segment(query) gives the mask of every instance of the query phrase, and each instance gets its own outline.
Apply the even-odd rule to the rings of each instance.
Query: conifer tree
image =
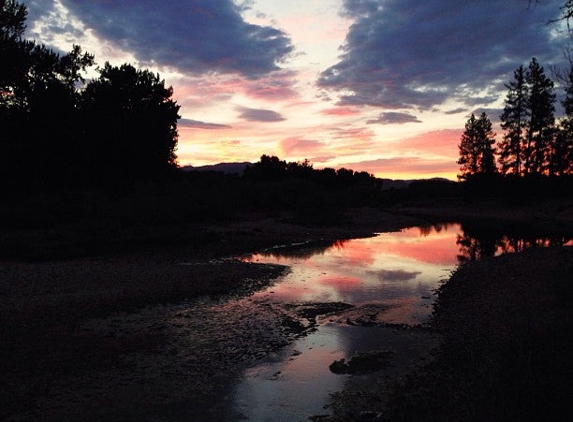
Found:
[[[499,159],[502,173],[518,175],[533,174],[549,174],[552,149],[556,139],[555,132],[554,104],[555,100],[554,84],[545,74],[542,67],[534,57],[526,70],[522,65],[514,73],[514,80],[506,85],[508,91],[505,103],[504,111],[500,117],[505,134],[499,145]]]
[[[545,74],[543,68],[534,57],[530,63],[526,77],[526,81],[529,86],[529,92],[528,105],[530,113],[530,117],[527,130],[527,142],[524,151],[525,154],[524,171],[530,174],[546,174],[549,169],[549,160],[552,141],[554,140],[554,128],[555,120],[554,116],[555,108],[555,95],[553,82]]]
[[[459,146],[460,157],[457,163],[461,166],[458,178],[461,180],[465,180],[474,175],[482,174],[483,175],[496,173],[493,144],[495,143],[495,135],[492,130],[492,125],[490,120],[486,113],[482,113],[478,119],[473,113],[466,123],[464,132],[462,135]]]
[[[505,174],[522,175],[523,146],[526,135],[526,129],[530,114],[528,104],[529,91],[526,82],[526,71],[522,64],[514,71],[514,80],[506,85],[508,92],[506,97],[504,110],[500,118],[502,123],[501,126],[505,133],[503,139],[499,144],[499,162],[501,166],[501,172]]]

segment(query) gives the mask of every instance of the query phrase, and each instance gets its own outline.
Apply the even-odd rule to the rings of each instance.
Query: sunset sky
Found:
[[[563,25],[546,23],[559,15],[562,0],[309,0],[23,0],[29,11],[27,36],[60,51],[69,51],[75,42],[94,55],[98,65],[128,63],[157,72],[171,85],[180,108],[178,163],[197,166],[222,162],[257,161],[262,154],[275,155],[288,161],[310,160],[315,167],[345,167],[389,178],[456,177],[459,138],[469,114],[486,111],[497,127],[506,91],[504,84],[512,79],[515,68],[536,56],[551,78],[550,65],[565,66],[564,51],[570,40]]]

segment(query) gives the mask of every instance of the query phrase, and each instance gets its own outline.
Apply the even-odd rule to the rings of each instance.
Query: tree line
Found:
[[[380,183],[372,174],[363,171],[359,172],[350,169],[342,168],[336,170],[328,167],[321,169],[314,169],[312,164],[308,159],[301,162],[288,162],[275,156],[261,155],[260,161],[246,167],[242,177],[249,181],[274,181],[297,180],[305,180],[315,182],[323,186],[340,188],[354,186],[359,186],[372,188],[379,187]]]
[[[496,135],[492,129],[492,123],[485,112],[478,117],[472,114],[466,123],[459,145],[459,158],[457,162],[460,166],[458,177],[461,181],[489,178],[495,175],[502,175],[523,178],[544,176],[555,177],[564,176],[573,174],[573,66],[565,79],[565,97],[562,103],[566,116],[560,119],[555,119],[555,110],[556,96],[554,82],[546,75],[543,68],[534,57],[526,68],[521,64],[514,72],[513,79],[506,85],[507,91],[503,112],[500,116],[501,126],[504,132],[501,140],[496,143]]]
[[[147,70],[140,70],[129,64],[114,67],[108,63],[96,68],[97,76],[86,82],[86,75],[95,65],[94,57],[75,44],[70,52],[62,54],[24,37],[26,26],[27,8],[15,0],[0,0],[0,125],[1,129],[0,150],[0,192],[5,195],[19,195],[23,193],[80,188],[123,189],[140,181],[164,176],[176,167],[177,125],[179,107],[172,98],[173,91],[158,75]]]

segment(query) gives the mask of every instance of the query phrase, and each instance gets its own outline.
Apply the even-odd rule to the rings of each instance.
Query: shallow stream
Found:
[[[340,241],[328,246],[307,244],[294,247],[277,247],[243,259],[253,262],[288,265],[292,270],[271,286],[245,300],[256,302],[265,301],[290,304],[339,302],[354,305],[353,310],[332,316],[322,317],[315,331],[244,371],[230,394],[231,411],[227,420],[278,421],[303,421],[312,416],[329,415],[329,395],[346,388],[376,388],[376,384],[425,357],[428,349],[438,344],[438,339],[426,331],[404,328],[427,323],[431,314],[436,290],[460,263],[534,246],[565,244],[570,239],[545,237],[535,233],[527,238],[481,232],[481,237],[463,230],[459,223],[405,229],[399,232],[382,233],[370,238]],[[335,361],[373,350],[389,351],[391,358],[386,368],[373,374],[335,374],[328,367]]]
[[[403,335],[401,324],[415,325],[426,322],[431,313],[434,292],[441,282],[447,279],[458,263],[459,247],[456,243],[460,228],[457,223],[426,228],[409,228],[400,232],[384,233],[369,238],[340,241],[330,246],[302,245],[295,247],[278,247],[244,259],[254,262],[282,264],[290,267],[291,271],[271,286],[247,299],[251,301],[269,300],[286,303],[318,303],[339,302],[354,305],[357,312],[347,311],[343,316],[323,317],[315,331],[283,349],[280,354],[268,358],[245,371],[233,391],[233,411],[228,420],[277,421],[292,421],[307,420],[310,415],[327,415],[329,395],[344,388],[346,383],[353,382],[363,386],[377,381],[372,375],[334,374],[328,366],[339,359],[349,359],[356,354],[376,350],[399,350],[392,367],[416,359],[422,347],[432,340],[421,335]],[[370,324],[362,324],[360,318],[365,316]]]

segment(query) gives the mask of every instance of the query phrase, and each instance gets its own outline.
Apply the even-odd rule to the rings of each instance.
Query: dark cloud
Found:
[[[412,115],[408,113],[394,112],[382,112],[378,118],[366,121],[367,124],[381,124],[385,125],[392,124],[419,123],[422,123],[417,117]]]
[[[467,110],[467,109],[463,107],[460,107],[455,109],[444,111],[444,114],[448,114],[448,115],[452,114],[456,114],[466,112]]]
[[[231,128],[231,126],[223,124],[211,123],[204,122],[190,119],[183,118],[178,120],[178,127],[190,128],[213,129],[220,129]]]
[[[467,114],[468,119],[472,113],[476,116],[480,116],[482,113],[486,113],[486,114],[490,119],[493,122],[500,121],[499,116],[503,113],[503,109],[499,108],[484,108],[482,107],[475,109]]]
[[[236,4],[231,0],[172,0],[159,2],[154,0],[121,1],[59,0],[62,4],[76,17],[99,36],[131,52],[144,64],[155,64],[173,67],[188,73],[203,73],[207,72],[238,73],[248,77],[257,77],[278,69],[278,65],[288,57],[293,50],[290,38],[282,31],[272,27],[249,24],[242,19],[241,12],[249,3]],[[32,10],[31,16],[39,16],[40,9],[53,10],[54,0],[28,0]]]
[[[317,83],[320,87],[340,92],[340,105],[372,105],[389,109],[412,108],[430,109],[450,99],[456,99],[474,107],[487,104],[498,99],[504,82],[510,80],[516,67],[535,56],[544,64],[562,60],[562,49],[566,41],[566,36],[554,36],[557,25],[547,26],[547,22],[559,14],[563,0],[548,0],[543,2],[483,0],[440,0],[430,1],[408,0],[344,0],[343,13],[354,21],[349,30],[338,63],[322,72]]]
[[[282,115],[276,112],[271,110],[261,109],[256,109],[245,107],[237,107],[237,109],[240,113],[239,117],[243,119],[248,121],[259,122],[275,122],[282,121],[286,120]]]

